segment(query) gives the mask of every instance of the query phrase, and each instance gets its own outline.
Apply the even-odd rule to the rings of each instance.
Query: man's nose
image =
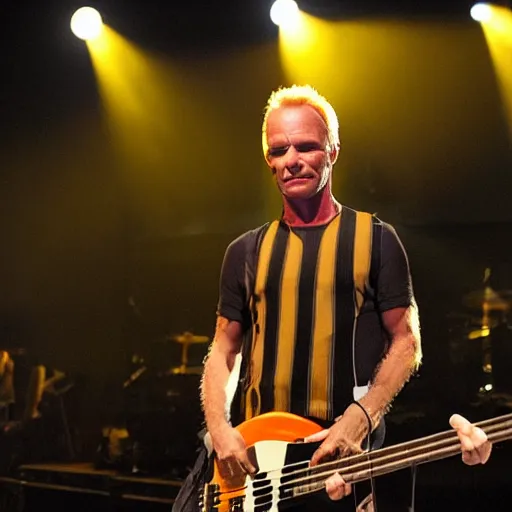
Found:
[[[291,146],[286,154],[285,166],[287,170],[292,173],[297,172],[300,168],[300,156],[298,151],[292,146]]]

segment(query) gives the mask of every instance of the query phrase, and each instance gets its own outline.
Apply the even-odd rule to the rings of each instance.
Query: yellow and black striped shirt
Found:
[[[327,225],[292,229],[281,221],[275,221],[241,236],[227,248],[222,270],[218,314],[232,320],[242,322],[247,332],[243,356],[240,392],[236,397],[239,422],[270,410],[286,411],[330,421],[342,412],[353,398],[354,387],[367,385],[386,348],[386,336],[380,324],[379,312],[396,307],[407,307],[414,299],[406,254],[393,228],[368,214],[344,207]]]

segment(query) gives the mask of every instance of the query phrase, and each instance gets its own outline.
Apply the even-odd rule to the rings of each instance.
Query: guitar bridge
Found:
[[[245,497],[241,496],[237,497],[230,500],[230,504],[229,511],[232,512],[243,512],[244,510],[244,498]]]
[[[200,495],[199,510],[202,512],[216,512],[218,511],[220,486],[217,484],[206,484],[204,490]]]

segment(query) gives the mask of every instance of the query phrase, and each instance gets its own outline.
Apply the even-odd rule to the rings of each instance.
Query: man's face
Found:
[[[291,199],[307,199],[312,197],[325,187],[329,179],[332,168],[337,155],[337,149],[329,150],[327,126],[318,112],[312,107],[308,105],[299,105],[281,107],[271,112],[267,121],[268,163],[275,174],[277,184],[282,194]]]

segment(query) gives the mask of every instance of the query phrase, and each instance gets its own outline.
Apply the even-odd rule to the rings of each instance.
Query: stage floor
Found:
[[[182,481],[161,478],[125,475],[111,470],[97,470],[90,462],[69,464],[29,464],[21,466],[17,477],[0,477],[0,512],[34,512],[50,508],[54,511],[88,512],[92,510],[104,512],[124,511],[151,512],[170,511]],[[467,467],[456,457],[419,466],[417,470],[415,491],[416,495],[415,512],[454,510],[468,512],[481,512],[501,510],[500,503],[512,503],[512,474],[510,470],[512,450],[508,442],[496,446],[491,460],[485,466]],[[402,470],[381,480],[377,491],[392,499],[402,499],[402,508],[397,506],[396,511],[406,510],[403,502],[409,498],[412,483],[410,470]]]
[[[0,507],[1,512],[28,512],[36,509],[40,510],[43,505],[49,504],[53,510],[91,510],[91,508],[103,510],[126,510],[134,508],[138,510],[169,510],[181,486],[181,481],[161,478],[122,474],[113,470],[96,469],[92,463],[85,462],[81,463],[28,464],[21,466],[14,477],[0,477],[1,496]]]

